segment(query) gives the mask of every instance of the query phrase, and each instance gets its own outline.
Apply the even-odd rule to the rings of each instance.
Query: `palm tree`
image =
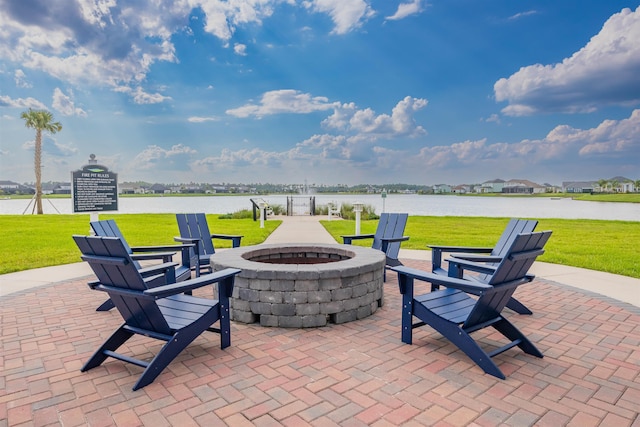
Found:
[[[618,192],[620,184],[618,180],[614,179],[610,182],[612,188],[612,192]]]
[[[49,112],[45,110],[34,110],[30,108],[28,111],[22,112],[21,118],[25,120],[25,126],[36,130],[34,162],[36,181],[36,191],[35,198],[36,202],[37,214],[43,214],[42,203],[42,176],[41,172],[42,140],[42,132],[44,131],[53,134],[62,130],[62,125],[58,122],[53,122],[53,115]]]
[[[602,179],[598,180],[598,185],[600,188],[600,192],[602,192],[607,189],[606,188],[609,182],[609,181],[605,179]]]

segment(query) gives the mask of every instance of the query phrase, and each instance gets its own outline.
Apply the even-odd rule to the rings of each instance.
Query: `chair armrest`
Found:
[[[493,274],[496,268],[497,267],[485,264],[452,257],[445,260],[449,263],[448,276],[462,278],[464,270],[468,270],[480,273],[489,274]]]
[[[174,241],[181,242],[185,244],[191,244],[195,245],[201,240],[198,238],[191,238],[187,237],[175,236],[174,239]]]
[[[426,246],[432,249],[438,249],[443,252],[453,252],[476,253],[490,253],[495,248],[485,247],[471,247],[457,246],[435,245],[428,245]]]
[[[391,238],[381,238],[381,241],[389,243],[406,241],[410,239],[410,237],[408,236],[401,236],[403,237]]]
[[[241,269],[227,268],[222,270],[178,283],[161,286],[146,290],[142,293],[157,298],[163,298],[169,296],[183,293],[195,289],[215,283],[223,281],[232,277],[241,272]]]
[[[235,248],[240,246],[241,240],[243,236],[241,235],[234,235],[216,234],[212,234],[211,237],[213,240],[214,238],[219,239],[232,240],[232,247]]]
[[[403,237],[391,238],[381,238],[381,251],[385,253],[386,255],[390,243],[399,242],[409,240],[409,236],[401,236]]]
[[[497,263],[501,262],[503,258],[499,256],[486,255],[482,255],[462,253],[450,253],[451,257],[462,260],[477,262],[482,262]]]
[[[482,292],[493,288],[491,285],[483,284],[453,277],[438,275],[420,270],[403,266],[391,267],[391,270],[396,271],[400,280],[400,277],[428,282],[434,285],[457,289],[474,294],[478,294]],[[399,289],[402,294],[406,294],[407,290],[402,284]],[[398,281],[402,283],[403,279]]]
[[[176,252],[150,252],[152,253],[130,254],[131,259],[136,260],[148,260],[161,259],[165,262],[169,262],[172,260],[173,256]]]
[[[199,260],[200,256],[200,247],[201,239],[197,238],[189,237],[174,236],[174,240],[190,246],[194,250],[187,253],[183,251],[183,255],[182,260],[184,265],[188,266],[190,269],[194,269],[196,277],[200,276]]]
[[[373,234],[362,234],[360,235],[345,235],[341,236],[343,239],[343,244],[351,244],[353,240],[357,240],[373,238],[376,236]]]
[[[478,253],[490,253],[494,248],[482,247],[471,247],[457,246],[435,245],[427,245],[432,251],[432,270],[435,271],[442,269],[442,254],[446,252],[451,252]]]
[[[143,268],[138,270],[140,274],[143,278],[148,277],[154,275],[158,275],[162,274],[167,276],[167,283],[171,283],[175,282],[175,267],[180,264],[173,262],[166,262],[164,263]],[[171,280],[171,276],[173,276],[173,280]]]
[[[171,251],[186,250],[191,248],[195,246],[195,242],[188,242],[188,243],[177,245],[170,245],[148,246],[141,246],[131,247],[132,252],[150,252],[167,251]]]
[[[178,245],[145,246],[139,246],[131,248],[134,253],[132,256],[137,260],[150,259],[155,259],[153,258],[144,258],[145,255],[134,252],[141,252],[145,253],[148,252],[153,253],[159,251],[166,251],[173,250],[182,252],[182,263],[187,266],[191,265],[189,254],[191,249],[196,248],[196,243],[189,242]],[[162,256],[163,262],[170,262],[173,260],[173,256],[176,252],[167,253]],[[162,255],[162,252],[158,253]]]

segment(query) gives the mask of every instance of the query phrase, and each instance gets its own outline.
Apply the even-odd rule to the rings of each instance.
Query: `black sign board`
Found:
[[[85,166],[80,170],[72,172],[72,183],[73,209],[74,213],[85,212],[114,211],[118,209],[117,173],[109,172],[106,167],[94,163]]]

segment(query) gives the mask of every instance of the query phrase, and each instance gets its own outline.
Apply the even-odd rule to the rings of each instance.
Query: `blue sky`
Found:
[[[640,9],[638,1],[558,0],[224,0],[0,0],[0,179],[33,183],[33,131],[25,128],[19,114],[29,108],[48,109],[64,127],[60,133],[44,138],[43,181],[69,181],[71,171],[83,166],[92,152],[123,181],[283,183],[353,184],[372,183],[456,184],[481,182],[496,178],[555,183],[574,180],[595,180],[617,176],[640,179]]]

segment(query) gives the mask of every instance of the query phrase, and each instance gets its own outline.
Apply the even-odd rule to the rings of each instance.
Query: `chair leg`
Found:
[[[520,342],[517,346],[526,353],[543,359],[543,354],[539,350],[519,329],[506,319],[503,316],[502,320],[492,325],[498,331],[512,342],[518,340]]]
[[[146,386],[154,381],[157,377],[179,353],[191,343],[195,337],[190,339],[183,337],[181,333],[176,333],[172,339],[165,344],[157,355],[152,360],[146,368],[143,373],[133,387],[134,391]]]
[[[84,365],[81,369],[81,373],[100,365],[106,360],[108,356],[104,354],[104,350],[115,351],[125,342],[135,334],[123,328],[126,325],[122,325],[111,335]]]
[[[231,277],[222,281],[217,284],[218,304],[219,310],[218,319],[220,324],[221,348],[222,350],[231,345],[230,306],[230,298],[232,294],[235,277]]]
[[[468,333],[459,327],[454,327],[449,335],[444,336],[448,338],[486,373],[501,379],[506,379],[505,376],[492,359],[477,343]]]
[[[401,334],[401,338],[402,342],[408,344],[412,344],[413,318],[413,291],[411,294],[407,293],[402,295],[402,321],[401,325],[402,329]]]
[[[158,353],[151,361],[133,387],[134,391],[139,389],[153,382],[164,369],[188,346],[203,332],[217,320],[217,315],[214,309],[209,314],[204,316],[188,326],[174,333],[172,339],[166,343]]]
[[[512,297],[511,297],[505,306],[517,313],[524,315],[529,315],[533,314],[531,310],[529,309],[523,304],[516,299]]]
[[[100,305],[96,310],[97,311],[108,311],[115,307],[115,305],[111,299],[109,298]]]
[[[221,345],[221,349],[225,349],[231,345],[231,337],[230,314],[230,310],[228,298],[226,302],[227,303],[219,302],[220,308],[220,316],[219,320]]]
[[[490,357],[465,330],[456,324],[442,318],[417,302],[414,311],[415,315],[450,341],[461,350],[486,373],[501,379],[505,379],[506,377]]]

